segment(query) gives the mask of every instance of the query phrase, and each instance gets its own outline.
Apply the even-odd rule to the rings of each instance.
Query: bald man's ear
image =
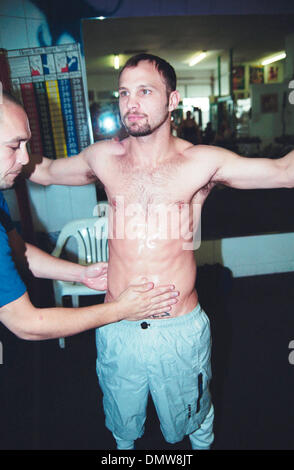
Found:
[[[169,101],[169,111],[171,112],[176,109],[180,101],[180,95],[178,91],[177,90],[170,92]]]

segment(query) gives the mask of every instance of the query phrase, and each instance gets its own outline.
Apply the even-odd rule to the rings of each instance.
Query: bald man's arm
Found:
[[[176,296],[177,292],[172,285],[154,287],[152,283],[146,283],[139,285],[130,286],[115,300],[102,304],[84,307],[72,308],[57,307],[47,308],[36,308],[31,302],[27,292],[14,301],[11,302],[0,308],[0,321],[11,331],[20,338],[26,340],[44,340],[48,339],[74,335],[84,331],[119,321],[126,318],[131,318],[135,320],[140,320],[156,314],[171,310],[172,306],[177,302]]]

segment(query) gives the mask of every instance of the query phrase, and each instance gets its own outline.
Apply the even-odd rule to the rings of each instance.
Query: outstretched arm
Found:
[[[289,188],[294,186],[294,151],[292,151],[284,157],[276,159],[262,158],[252,158],[239,156],[235,153],[220,147],[208,146],[207,147],[199,146],[198,152],[203,152],[202,159],[207,158],[207,164],[210,168],[211,174],[211,181],[217,183],[221,183],[234,188],[243,189],[258,189],[281,188]]]
[[[85,157],[85,152],[76,156],[65,158],[60,158],[55,160],[43,157],[33,155],[30,159],[30,162],[24,171],[27,177],[33,182],[46,186],[54,184],[57,185],[73,185],[75,186],[88,184],[97,180],[96,174],[94,174]]]
[[[122,143],[111,141],[101,141],[93,144],[86,148],[79,154],[75,156],[53,160],[45,157],[32,156],[30,161],[25,170],[26,176],[33,182],[43,185],[65,185],[76,186],[85,185],[97,181],[99,178],[103,183],[104,175],[109,171],[108,166],[109,161],[113,155],[122,155],[125,151]]]

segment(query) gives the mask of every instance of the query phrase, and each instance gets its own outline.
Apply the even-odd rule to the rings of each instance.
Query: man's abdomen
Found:
[[[129,285],[140,284],[146,282],[153,282],[155,286],[162,285],[174,284],[176,290],[180,292],[178,303],[172,308],[171,315],[175,316],[179,316],[189,312],[197,305],[198,301],[195,289],[196,271],[196,264],[193,250],[183,250],[182,245],[180,240],[161,240],[149,246],[146,243],[143,247],[141,240],[110,240],[109,244],[108,291],[106,297],[106,301],[110,301],[120,295]]]

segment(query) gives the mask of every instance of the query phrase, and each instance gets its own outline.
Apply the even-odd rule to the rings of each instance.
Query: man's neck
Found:
[[[168,159],[173,145],[173,137],[169,128],[167,127],[158,129],[148,136],[138,137],[134,137],[130,136],[129,141],[129,154],[133,160],[133,163],[140,166],[155,167],[160,163]]]

